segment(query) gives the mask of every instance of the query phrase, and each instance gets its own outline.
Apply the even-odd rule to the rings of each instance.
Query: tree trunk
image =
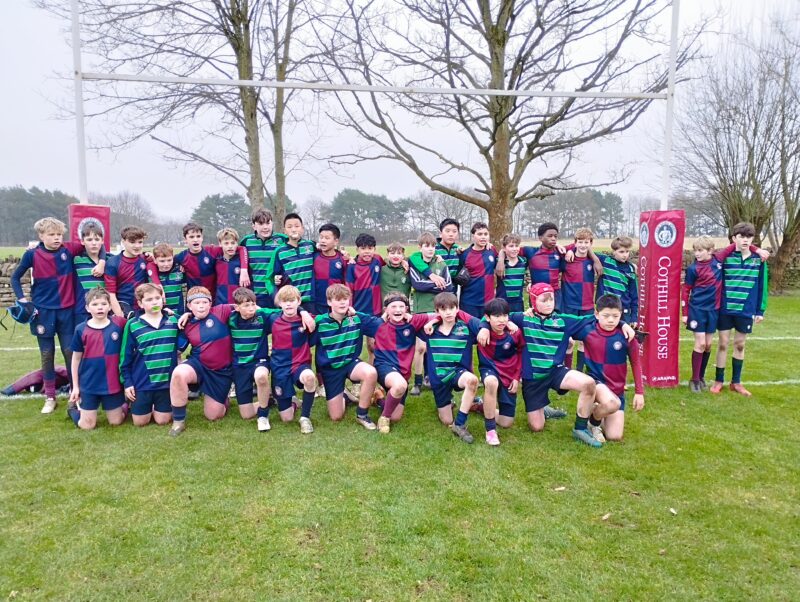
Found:
[[[514,206],[512,198],[506,197],[492,199],[488,208],[488,214],[490,237],[492,242],[496,247],[500,248],[500,241],[504,235],[513,232],[513,212]]]
[[[777,251],[771,258],[769,262],[770,289],[775,292],[781,292],[784,288],[784,284],[786,269],[800,248],[800,228],[796,228],[790,233],[785,231],[783,240]]]

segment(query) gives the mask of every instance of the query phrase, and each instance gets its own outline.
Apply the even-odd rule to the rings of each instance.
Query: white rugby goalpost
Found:
[[[338,91],[440,95],[489,96],[646,99],[666,100],[666,111],[662,160],[662,183],[660,199],[660,210],[667,210],[670,191],[673,136],[675,76],[676,74],[680,0],[671,0],[671,30],[668,63],[668,84],[666,93],[647,93],[632,91],[594,92],[583,92],[564,90],[504,90],[472,88],[433,88],[331,84],[322,82],[283,82],[272,80],[244,80],[156,76],[140,74],[130,74],[83,72],[82,65],[79,0],[71,0],[75,112],[80,203],[88,204],[88,189],[83,81],[117,81],[237,87],[248,86],[266,88],[302,89],[320,91]]]

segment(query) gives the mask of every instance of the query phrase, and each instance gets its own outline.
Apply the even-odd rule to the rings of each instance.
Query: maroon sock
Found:
[[[384,400],[384,404],[381,416],[390,418],[395,410],[399,404],[401,400],[400,398],[397,398],[387,392],[387,394]]]
[[[45,379],[44,382],[44,392],[46,398],[55,398],[56,389],[55,384],[55,379]]]
[[[702,352],[693,351],[691,357],[692,369],[692,373],[691,380],[696,381],[700,380],[700,375],[701,367],[703,356]]]
[[[568,353],[565,358],[564,364],[567,368],[572,369],[573,363],[573,353]]]

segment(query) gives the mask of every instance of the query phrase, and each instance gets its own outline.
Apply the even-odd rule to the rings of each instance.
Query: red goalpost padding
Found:
[[[640,348],[644,381],[647,386],[663,388],[674,387],[679,384],[679,338],[681,330],[680,311],[680,294],[685,224],[685,214],[683,210],[646,211],[640,215],[639,243],[640,251],[638,270],[640,328],[647,334]]]
[[[81,204],[76,204],[68,205],[68,215],[70,238],[73,242],[80,242],[81,238],[80,233],[84,225],[90,221],[98,223],[102,226],[104,243],[106,251],[110,251],[111,247],[110,218],[110,207],[101,205]]]

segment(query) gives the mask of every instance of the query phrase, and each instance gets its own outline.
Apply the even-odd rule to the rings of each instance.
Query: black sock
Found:
[[[593,416],[595,415],[591,415],[589,419],[589,423],[593,426],[600,426],[602,421],[601,419],[598,419]]]
[[[313,406],[315,395],[315,391],[310,392],[303,390],[302,400],[301,415],[303,417],[310,418],[311,411]]]
[[[709,360],[710,356],[710,351],[705,351],[702,353],[702,357],[700,371],[700,379],[704,381],[705,373]]]
[[[414,385],[420,387],[422,386],[423,382],[423,375],[421,374],[416,374],[414,377]]]
[[[585,363],[585,352],[583,351],[578,351],[577,354],[576,370],[582,372],[584,371]]]
[[[587,418],[581,417],[576,414],[575,424],[574,428],[577,430],[587,430],[588,416]]]
[[[724,382],[724,376],[725,368],[716,367],[715,377],[715,381],[718,382]]]
[[[743,365],[743,359],[732,358],[732,377],[731,382],[735,384],[741,383],[741,376]]]

